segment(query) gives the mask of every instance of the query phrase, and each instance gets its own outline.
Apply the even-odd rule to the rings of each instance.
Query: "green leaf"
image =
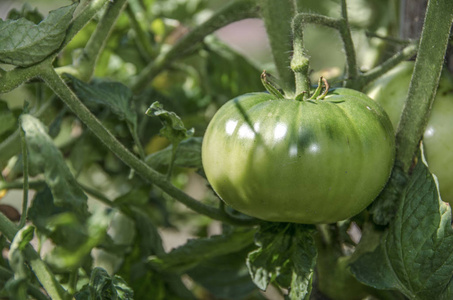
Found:
[[[393,168],[391,176],[388,182],[388,185],[378,197],[372,204],[370,208],[370,212],[373,216],[373,220],[376,224],[383,225],[388,225],[392,220],[395,216],[400,198],[405,186],[406,186],[408,179],[406,173],[397,165]]]
[[[181,167],[193,168],[202,169],[201,154],[202,137],[191,137],[186,140],[182,141],[179,145],[177,151],[177,155],[175,161],[175,165]],[[172,153],[173,149],[173,145],[169,145],[169,146],[162,150],[155,153],[151,154],[146,157],[146,163],[152,167],[156,169],[160,169],[164,167],[168,167],[171,162]]]
[[[44,172],[45,180],[52,192],[54,202],[56,206],[68,208],[79,216],[87,216],[87,197],[81,189],[69,169],[64,160],[63,156],[53,143],[52,139],[48,135],[44,125],[37,119],[31,115],[25,114],[20,117],[21,126],[25,133],[25,138],[29,155],[30,170],[37,170]]]
[[[64,74],[69,79],[73,89],[79,98],[90,108],[96,108],[100,106],[108,108],[122,120],[124,120],[130,124],[135,129],[137,125],[137,116],[134,110],[134,106],[132,101],[132,92],[128,87],[118,82],[100,81],[96,81],[90,84],[88,84],[68,74]]]
[[[152,103],[146,112],[147,116],[154,116],[158,117],[164,127],[160,131],[160,135],[167,137],[174,146],[175,148],[182,141],[192,136],[194,132],[194,128],[187,130],[185,127],[181,119],[174,112],[170,112],[163,109],[163,105],[156,101],[157,102]]]
[[[402,195],[395,217],[388,230],[381,239],[380,246],[373,251],[363,254],[352,265],[351,270],[358,280],[377,289],[397,289],[411,299],[452,299],[453,258],[451,249],[453,248],[453,231],[451,227],[451,211],[449,205],[441,201],[438,191],[437,181],[423,162],[419,161],[410,178],[407,186]]]
[[[4,133],[9,131],[14,128],[15,130],[16,122],[16,118],[15,118],[13,113],[9,110],[7,103],[1,100],[0,101],[0,135],[4,134]]]
[[[67,29],[71,22],[73,13],[78,4],[71,4],[73,5],[63,7],[51,12],[46,19],[36,25],[33,22],[23,18],[16,20],[10,20],[2,21],[0,18],[0,61],[6,63],[22,67],[30,66],[43,60],[59,48],[65,37]]]
[[[162,245],[162,241],[157,228],[150,219],[143,211],[136,209],[132,209],[129,216],[134,220],[137,232],[133,249],[130,254],[126,256],[121,271],[122,276],[129,282],[134,291],[136,299],[147,299],[151,293],[156,300],[163,299],[193,299],[194,297],[182,282],[180,276],[176,275],[165,275],[165,276],[150,269],[147,265],[143,263],[150,255],[156,255],[164,254],[164,249]]]
[[[201,285],[218,298],[227,299],[252,299],[247,297],[254,291],[257,291],[256,287],[251,279],[246,266],[245,263],[247,255],[254,247],[249,246],[239,251],[216,257],[202,261],[199,265],[188,271],[188,275],[199,284]]]
[[[169,253],[150,257],[149,262],[154,268],[168,272],[182,273],[193,268],[207,259],[238,251],[248,246],[252,243],[253,237],[255,230],[251,229],[239,229],[234,232],[222,235],[213,236],[208,238],[202,238],[189,240],[186,244],[173,250]]]
[[[46,261],[55,267],[60,270],[72,270],[81,266],[88,257],[93,249],[102,243],[105,237],[112,218],[113,214],[105,211],[101,209],[96,211],[87,221],[86,224],[80,224],[75,218],[71,218],[71,214],[66,213],[58,215],[51,219],[48,226],[57,228],[63,226],[72,226],[75,230],[80,229],[84,235],[85,239],[73,248],[63,247],[55,247],[50,254],[46,257]]]
[[[255,238],[255,242],[260,248],[248,254],[247,264],[251,277],[254,282],[260,289],[265,290],[272,279],[275,278],[277,283],[283,288],[290,288],[289,299],[309,299],[317,254],[316,249],[312,235],[312,229],[303,225],[293,224],[279,224],[269,223],[261,227]]]
[[[8,281],[5,286],[5,291],[14,299],[19,299],[17,300],[27,299],[27,283],[29,272],[26,266],[24,253],[23,252],[25,248],[29,243],[32,239],[34,235],[34,227],[30,226],[26,226],[19,230],[13,239],[8,255],[10,268],[14,271],[14,277],[9,280]]]
[[[32,8],[29,3],[24,3],[20,11],[14,8],[8,12],[7,19],[16,20],[21,19],[19,18],[24,18],[34,23],[35,24],[39,24],[44,18],[44,16],[39,12],[37,8]]]
[[[80,292],[75,295],[75,300],[96,300],[100,299],[107,300],[133,300],[133,291],[120,276],[116,275],[112,277],[103,268],[97,267],[92,270],[89,284],[85,285]]]

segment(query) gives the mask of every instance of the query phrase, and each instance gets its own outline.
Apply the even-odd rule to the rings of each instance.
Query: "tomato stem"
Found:
[[[414,155],[418,148],[419,143],[425,129],[438,84],[448,43],[453,17],[453,1],[449,0],[441,0],[437,1],[429,1],[417,56],[407,98],[396,134],[397,148],[396,158],[403,164],[403,170],[408,171],[412,163]]]
[[[295,75],[296,92],[297,98],[307,99],[310,91],[309,66],[309,59],[305,54],[305,50],[303,44],[303,25],[304,27],[303,16],[299,14],[295,16],[292,22],[293,40],[293,56],[291,62],[291,68]]]

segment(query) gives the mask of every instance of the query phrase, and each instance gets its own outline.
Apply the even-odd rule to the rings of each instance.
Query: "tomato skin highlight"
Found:
[[[437,176],[442,200],[448,202],[453,206],[453,172],[451,167],[453,164],[453,136],[452,132],[453,126],[453,78],[446,70],[441,77],[426,129],[423,137],[424,151],[429,167],[430,171]],[[375,81],[366,88],[366,93],[386,110],[395,128],[397,127],[408,92],[410,82],[414,66],[414,62],[402,62],[388,73]]]
[[[395,151],[393,127],[384,110],[372,100],[360,92],[342,88],[330,91],[323,100],[305,101],[278,99],[268,93],[253,93],[240,96],[228,102],[218,110],[207,128],[202,145],[202,161],[208,180],[220,198],[236,210],[251,216],[268,221],[302,223],[307,224],[330,223],[346,219],[360,212],[372,202],[385,185],[392,169]]]

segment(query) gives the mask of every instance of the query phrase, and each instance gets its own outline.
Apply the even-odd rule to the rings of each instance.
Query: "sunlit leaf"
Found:
[[[273,278],[282,288],[290,288],[289,299],[309,299],[311,291],[315,264],[317,253],[312,234],[312,229],[303,225],[289,224],[274,224],[270,223],[262,226],[255,239],[259,248],[249,254],[247,261],[248,268],[254,282],[260,289],[265,290]]]

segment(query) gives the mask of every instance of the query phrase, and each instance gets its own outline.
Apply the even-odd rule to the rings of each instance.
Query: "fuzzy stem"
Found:
[[[303,28],[304,24],[305,16],[304,14],[299,14],[294,17],[292,22],[293,40],[293,56],[291,62],[291,68],[294,72],[295,76],[296,98],[303,94],[304,95],[303,99],[306,99],[309,95],[310,88],[309,69],[309,59],[305,54],[305,50],[303,44]]]
[[[348,87],[350,85],[349,82],[354,82],[358,75],[359,74],[357,64],[355,51],[348,20],[347,11],[346,0],[341,0],[342,22],[338,23],[340,24],[339,31],[343,41],[347,64],[346,74],[345,78],[346,80],[344,84]]]
[[[453,19],[453,1],[449,0],[430,0],[428,5],[416,60],[407,98],[397,132],[396,136],[397,148],[396,159],[401,162],[404,170],[408,171],[412,163],[413,157],[425,129],[438,84],[442,68],[448,42],[450,31]]]
[[[417,51],[417,44],[410,44],[401,51],[397,53],[386,61],[380,65],[376,67],[364,74],[359,76],[354,87],[354,88],[358,90],[362,90],[366,85],[379,77],[383,75],[393,68],[401,62],[409,59],[415,55]]]

